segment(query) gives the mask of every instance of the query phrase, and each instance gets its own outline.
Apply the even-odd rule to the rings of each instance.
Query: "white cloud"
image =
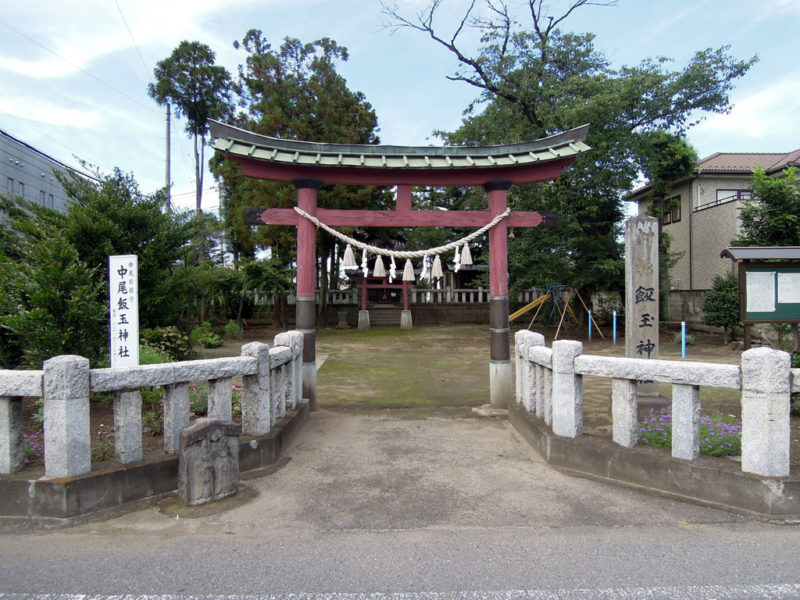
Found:
[[[795,0],[762,0],[758,5],[758,10],[753,11],[755,18],[762,20],[783,16],[787,16],[791,17],[800,18],[800,4]]]
[[[69,108],[43,100],[35,99],[27,99],[23,102],[14,101],[7,98],[0,98],[0,113],[5,113],[9,115],[42,123],[61,126],[65,124],[77,128],[85,128],[94,126],[101,119],[96,111],[90,111],[74,108]]]
[[[787,151],[800,146],[800,124],[797,120],[797,115],[800,111],[800,70],[776,81],[771,85],[750,93],[740,92],[730,113],[723,115],[714,115],[696,127],[691,133],[691,138],[698,146],[715,139],[722,140],[730,144],[736,144],[737,148],[715,148],[710,151]]]

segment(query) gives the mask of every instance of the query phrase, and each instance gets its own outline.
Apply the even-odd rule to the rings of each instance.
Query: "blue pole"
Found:
[[[613,311],[613,344],[617,344],[617,311]]]
[[[685,321],[681,321],[681,328],[682,350],[682,358],[686,358],[686,326]]]
[[[588,337],[590,341],[592,338],[592,311],[588,311],[588,316],[589,320],[588,327]]]

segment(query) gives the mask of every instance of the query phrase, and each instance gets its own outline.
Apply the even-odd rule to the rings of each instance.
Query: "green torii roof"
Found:
[[[283,139],[262,135],[215,121],[210,121],[211,135],[215,138],[214,149],[230,155],[278,164],[311,167],[339,167],[379,169],[437,170],[503,168],[523,166],[575,157],[591,148],[585,142],[589,126],[585,125],[562,133],[528,142],[480,147],[440,146],[405,146],[323,143]]]

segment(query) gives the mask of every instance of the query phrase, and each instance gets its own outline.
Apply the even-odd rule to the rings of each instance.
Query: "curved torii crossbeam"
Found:
[[[211,120],[211,132],[215,149],[240,164],[244,175],[267,180],[293,182],[298,192],[298,207],[329,226],[374,227],[481,227],[507,209],[507,192],[511,185],[556,179],[563,169],[589,148],[585,143],[588,125],[526,143],[479,147],[394,146],[323,143],[282,139],[261,135]],[[506,408],[514,390],[510,351],[510,333],[508,299],[507,227],[555,226],[555,213],[513,211],[490,231],[490,399],[493,407]],[[304,364],[303,393],[313,411],[316,407],[315,299],[316,227],[292,209],[245,209],[245,222],[250,224],[293,225],[298,229],[296,327],[304,333]],[[317,191],[322,184],[397,185],[397,209],[385,211],[324,209],[317,207]],[[411,185],[483,186],[489,195],[488,211],[414,211],[411,206]]]

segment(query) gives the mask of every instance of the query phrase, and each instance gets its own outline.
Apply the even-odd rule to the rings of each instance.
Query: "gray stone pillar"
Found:
[[[269,345],[258,342],[252,342],[242,346],[241,355],[255,357],[258,365],[258,372],[254,375],[243,376],[242,405],[242,429],[244,434],[256,436],[269,433],[271,426],[271,401],[272,395],[270,377],[270,370]],[[298,370],[302,378],[302,352],[297,362],[299,363]],[[301,339],[302,333],[297,332]]]
[[[563,340],[553,342],[552,353],[553,372],[552,377],[552,427],[553,433],[562,437],[576,438],[582,434],[583,418],[583,399],[582,376],[575,373],[574,359],[582,353],[582,342]]]
[[[632,448],[638,443],[638,419],[636,381],[624,379],[612,379],[612,438],[615,443],[627,448]]]
[[[400,328],[405,330],[409,330],[413,329],[413,322],[411,310],[401,310]]]
[[[658,218],[640,215],[626,221],[625,226],[626,320],[625,338],[626,346],[626,356],[632,358],[655,359],[659,358],[659,253]],[[658,396],[658,384],[651,382],[639,382],[638,390],[639,396]]]
[[[140,389],[132,390],[114,391],[113,396],[115,455],[116,459],[124,464],[136,462],[143,460],[142,441],[142,402]]]
[[[179,450],[179,437],[181,429],[189,425],[190,400],[188,383],[177,384],[164,386],[164,418],[163,431],[165,452],[172,454],[177,454]]]
[[[303,375],[302,364],[304,337],[301,332],[294,330],[277,334],[274,339],[274,344],[289,347],[292,353],[291,370],[291,389],[287,399],[289,407],[294,410],[299,403],[303,403],[302,388],[302,379]]]
[[[700,386],[673,384],[672,389],[672,457],[687,460],[695,460],[699,455],[700,397]]]
[[[358,330],[369,330],[371,327],[369,311],[367,310],[359,310],[358,315]]]
[[[536,365],[530,362],[528,348],[536,346],[544,346],[545,341],[543,335],[525,330],[521,330],[515,333],[516,387],[516,401],[524,405],[527,411],[532,412],[536,410],[539,383],[537,379],[537,372]]]
[[[64,355],[45,360],[43,365],[44,377],[43,381],[45,464],[45,476],[49,478],[67,477],[86,473],[91,470],[91,460],[89,402],[90,383],[89,360],[80,356]]]
[[[788,476],[790,471],[790,446],[791,432],[790,419],[791,387],[790,355],[785,352],[767,348],[758,348],[744,351],[741,358],[742,382],[742,471],[764,476]]]
[[[230,377],[220,377],[222,378],[209,380],[208,385],[208,418],[220,421],[229,421],[233,420],[233,391],[231,387],[233,384]]]
[[[24,463],[22,408],[22,397],[16,397],[0,396],[0,474],[7,474],[21,470]]]

